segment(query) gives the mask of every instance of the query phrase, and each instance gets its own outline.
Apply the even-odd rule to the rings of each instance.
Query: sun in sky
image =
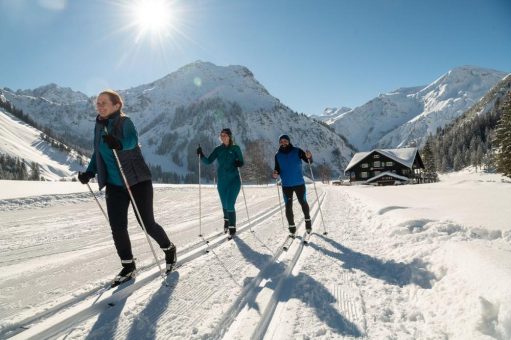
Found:
[[[132,2],[131,3],[129,9],[130,16],[133,21],[132,24],[136,31],[136,42],[137,42],[147,36],[152,39],[156,38],[161,39],[170,37],[174,23],[173,11],[171,7],[171,2],[166,0],[137,0]]]
[[[171,54],[181,50],[181,43],[188,41],[189,37],[185,34],[186,26],[186,19],[190,16],[190,11],[183,0],[107,0],[111,5],[115,6],[117,15],[113,18],[113,22],[117,23],[118,27],[110,32],[111,36],[123,36],[124,51],[119,57],[117,67],[124,65],[130,65],[142,55],[150,57],[153,62],[162,62],[170,68]]]

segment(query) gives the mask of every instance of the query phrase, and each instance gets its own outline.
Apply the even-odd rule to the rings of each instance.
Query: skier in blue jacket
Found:
[[[309,150],[305,151],[291,144],[289,136],[284,134],[279,137],[279,149],[275,156],[275,165],[273,175],[275,179],[280,175],[286,212],[286,216],[289,226],[289,231],[292,236],[296,233],[296,227],[294,221],[294,216],[292,207],[293,201],[293,192],[295,193],[300,204],[305,218],[306,231],[310,234],[312,227],[309,210],[309,206],[306,199],[306,191],[305,182],[302,173],[302,160],[307,163],[312,163],[312,154]]]
[[[150,171],[143,158],[138,142],[138,134],[132,121],[122,112],[123,102],[121,96],[113,90],[105,90],[98,95],[96,103],[97,113],[94,135],[94,152],[86,171],[78,173],[78,179],[82,184],[86,184],[98,174],[99,189],[106,187],[106,201],[108,216],[115,246],[121,261],[122,269],[113,281],[112,286],[118,285],[135,277],[136,267],[132,252],[131,244],[128,232],[128,208],[131,201],[114,154],[114,149],[117,154],[140,215],[136,215],[137,219],[141,218],[148,234],[157,242],[164,252],[167,266],[165,271],[169,273],[176,261],[176,248],[160,225],[155,222],[153,208],[153,190]]]
[[[217,169],[218,183],[217,188],[220,197],[223,210],[224,220],[224,233],[229,232],[229,238],[232,238],[236,232],[236,222],[235,203],[241,187],[241,182],[238,170],[244,163],[242,153],[239,146],[235,144],[232,135],[232,131],[228,128],[223,128],[220,134],[221,144],[215,148],[211,154],[207,157],[204,155],[201,147],[197,147],[197,152],[203,164],[212,164],[216,159],[218,164]]]

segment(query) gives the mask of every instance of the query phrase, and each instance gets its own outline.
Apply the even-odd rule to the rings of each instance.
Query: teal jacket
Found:
[[[215,148],[209,157],[201,157],[201,161],[205,164],[210,164],[217,160],[217,170],[218,184],[217,188],[224,208],[230,211],[234,209],[234,204],[240,189],[241,183],[237,167],[235,165],[235,161],[239,160],[243,166],[243,157],[240,149],[238,145],[225,146],[223,143]]]
[[[243,157],[240,149],[238,145],[225,146],[223,143],[215,148],[211,154],[207,157],[201,157],[201,161],[205,164],[210,164],[217,160],[218,164],[217,169],[218,183],[231,180],[234,178],[239,178],[238,170],[235,165],[235,160],[239,160],[243,164]]]
[[[110,116],[107,120],[96,119],[94,138],[94,152],[86,170],[98,175],[98,183],[101,190],[107,183],[119,186],[125,186],[116,160],[114,156],[113,152],[103,140],[102,136],[106,134],[105,126],[109,134],[113,135],[119,139],[122,145],[122,150],[118,150],[117,153],[125,175],[130,186],[151,179],[150,171],[143,158],[138,142],[138,134],[134,125],[130,118],[120,116],[120,112],[116,112]]]

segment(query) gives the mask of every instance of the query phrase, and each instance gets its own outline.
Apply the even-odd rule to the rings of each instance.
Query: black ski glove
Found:
[[[239,168],[240,167],[244,166],[243,165],[243,162],[240,160],[237,159],[234,161],[234,165]]]
[[[95,177],[95,174],[89,171],[85,171],[87,172],[79,172],[77,177],[79,181],[83,184],[87,184],[90,180],[91,179]]]
[[[118,150],[122,150],[122,145],[119,139],[113,136],[113,135],[108,134],[102,136],[104,142],[107,143],[109,148],[112,149]]]
[[[204,155],[201,147],[199,146],[196,151],[197,155],[199,155],[201,158],[205,156]]]

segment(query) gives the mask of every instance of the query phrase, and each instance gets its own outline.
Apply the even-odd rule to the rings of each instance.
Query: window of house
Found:
[[[381,162],[379,161],[374,161],[374,167],[376,168],[381,167]]]
[[[389,167],[393,166],[393,162],[391,161],[387,161],[386,164],[387,167]]]
[[[368,168],[368,163],[362,163],[361,166],[363,168]]]
[[[380,155],[376,154],[374,154],[373,158],[376,159],[380,158]]]
[[[361,178],[367,178],[368,177],[368,173],[366,172],[361,172]]]
[[[402,172],[403,175],[406,175],[410,173],[410,170],[408,169],[403,169]]]

